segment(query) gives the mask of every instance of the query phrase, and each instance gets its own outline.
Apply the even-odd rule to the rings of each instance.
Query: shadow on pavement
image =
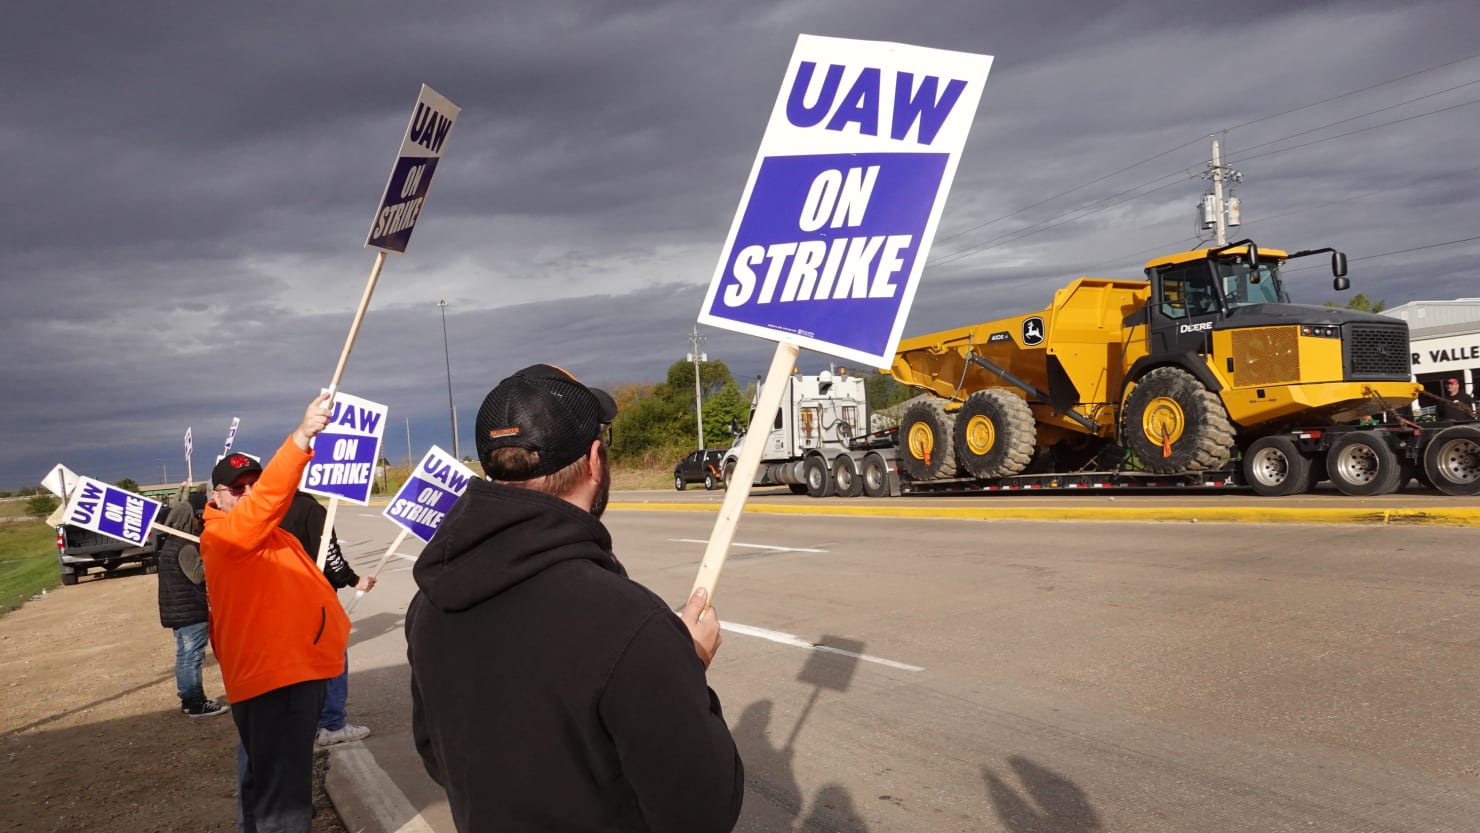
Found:
[[[1022,788],[1021,792],[985,765],[982,770],[989,797],[1005,829],[1014,833],[1095,833],[1104,829],[1099,818],[1082,789],[1065,777],[1022,756],[1014,755],[1007,760]]]

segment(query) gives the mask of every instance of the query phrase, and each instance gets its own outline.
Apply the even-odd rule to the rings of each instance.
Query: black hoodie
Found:
[[[730,831],[738,818],[743,794],[743,766],[687,628],[659,597],[629,578],[612,553],[610,534],[599,520],[566,501],[534,491],[473,480],[413,567],[419,591],[406,614],[415,742],[430,776],[445,788],[460,833],[534,831],[658,831],[676,833]]]

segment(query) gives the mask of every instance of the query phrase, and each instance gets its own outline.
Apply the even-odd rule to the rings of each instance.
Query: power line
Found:
[[[1182,183],[1192,176],[1185,171],[1178,171],[1138,185],[1080,207],[1067,211],[1025,227],[1008,232],[986,241],[931,259],[931,265],[937,267],[953,262],[973,253],[1009,242],[1015,242],[1027,237],[1103,211]],[[1157,187],[1137,193],[1132,193],[1169,177],[1180,177]]]
[[[1480,78],[1468,82],[1421,96],[1409,99],[1384,107],[1372,110],[1343,119],[1281,137],[1242,149],[1239,153],[1244,153],[1301,136],[1391,110],[1419,101],[1438,96],[1448,92],[1479,84]]]
[[[1338,134],[1313,141],[1251,155],[1239,157],[1236,161],[1243,162],[1306,147],[1384,127],[1390,126],[1417,119],[1446,112],[1479,103],[1480,99],[1474,99],[1466,102],[1435,110]]]
[[[1405,75],[1315,102],[1278,113],[1264,116],[1226,129],[1230,131],[1248,126],[1334,101],[1394,83],[1461,63],[1480,58],[1480,53],[1478,53]]]
[[[1348,258],[1349,262],[1356,262],[1380,258],[1393,255],[1409,253],[1471,242],[1480,241],[1480,235],[1465,238],[1424,245],[1405,249],[1391,251],[1358,257]],[[1302,271],[1313,268],[1325,268],[1316,264],[1315,266],[1303,266],[1285,270],[1289,272]]]
[[[1172,153],[1202,140],[1203,137],[1199,137],[1110,173],[1062,192],[1053,195],[1037,202],[944,237],[938,238],[940,242],[945,242],[1004,220],[1101,182]]]

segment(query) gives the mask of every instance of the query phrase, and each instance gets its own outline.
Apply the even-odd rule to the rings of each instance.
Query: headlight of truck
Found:
[[[1339,339],[1341,336],[1341,329],[1339,325],[1301,325],[1301,336],[1321,338],[1334,338]]]

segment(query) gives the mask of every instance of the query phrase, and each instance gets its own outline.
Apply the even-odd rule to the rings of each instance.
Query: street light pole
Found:
[[[452,443],[453,454],[455,459],[461,459],[458,442],[457,418],[453,398],[452,382],[450,371],[450,352],[447,335],[445,309],[448,303],[444,300],[439,300],[438,305],[441,310],[444,339],[444,355],[446,366],[448,389],[449,409],[451,417]]]

